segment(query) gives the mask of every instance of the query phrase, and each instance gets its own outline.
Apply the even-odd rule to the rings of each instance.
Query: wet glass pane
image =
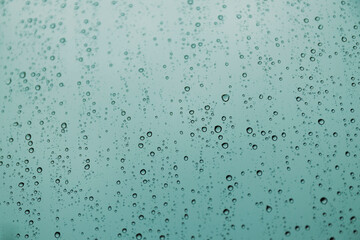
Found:
[[[60,239],[67,240],[84,239],[189,240],[328,239],[360,239],[360,166],[360,49],[360,0],[346,0],[288,1],[284,0],[234,1],[173,0],[135,1],[0,0],[0,239]]]

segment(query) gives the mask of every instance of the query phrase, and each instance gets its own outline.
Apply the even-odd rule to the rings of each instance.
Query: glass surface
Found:
[[[360,0],[300,0],[224,1],[176,0],[132,1],[0,0],[0,239],[76,240],[81,239],[133,239],[140,240],[167,239],[258,240],[301,239],[360,239],[360,150]]]

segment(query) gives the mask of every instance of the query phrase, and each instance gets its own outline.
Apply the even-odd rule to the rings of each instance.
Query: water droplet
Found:
[[[266,210],[269,214],[272,210],[272,207],[268,205],[266,206]]]
[[[320,201],[323,205],[327,204],[328,201],[326,197],[322,197],[320,200]]]
[[[218,126],[215,126],[214,130],[216,133],[220,133],[222,131],[222,127],[220,125],[216,125]]]
[[[60,238],[61,235],[60,232],[55,232],[54,236],[56,237],[54,238]]]
[[[227,94],[223,94],[222,97],[221,97],[224,102],[228,102],[230,98],[231,97]]]
[[[227,181],[231,181],[232,180],[232,176],[231,175],[227,175],[226,178]]]
[[[223,212],[224,215],[228,215],[230,213],[229,209],[224,209]]]
[[[253,129],[250,127],[249,126],[246,130],[247,133],[250,134],[253,132]]]
[[[227,149],[229,145],[227,142],[223,142],[225,143],[222,143],[222,147],[223,149]]]
[[[19,78],[25,78],[26,77],[26,73],[25,72],[21,72],[19,76],[21,77]]]

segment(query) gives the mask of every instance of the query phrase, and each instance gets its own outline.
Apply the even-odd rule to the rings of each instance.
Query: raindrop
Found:
[[[230,98],[231,97],[227,94],[223,94],[222,97],[221,97],[224,102],[228,102]]]
[[[224,209],[223,212],[224,215],[228,215],[230,213],[229,209]]]
[[[31,134],[26,134],[25,137],[26,140],[31,140]]]
[[[227,181],[231,181],[232,180],[232,176],[231,175],[227,175],[226,178]]]
[[[222,131],[222,127],[220,125],[216,125],[218,126],[215,126],[214,130],[216,133],[220,133]]]
[[[19,76],[21,77],[19,78],[25,78],[26,77],[26,73],[25,72],[21,72]]]
[[[56,237],[54,238],[60,238],[61,235],[60,232],[55,232],[54,236]]]
[[[250,127],[249,126],[246,130],[247,133],[250,134],[253,132],[253,129]]]
[[[328,201],[326,197],[322,197],[320,200],[320,201],[323,205],[327,204]]]
[[[269,214],[272,210],[272,207],[268,205],[266,206],[266,210]]]
[[[227,142],[223,142],[225,143],[222,143],[222,147],[223,149],[227,149],[229,145]]]

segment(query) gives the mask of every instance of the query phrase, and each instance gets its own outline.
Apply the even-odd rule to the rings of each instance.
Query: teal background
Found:
[[[359,125],[360,89],[360,0],[273,1],[159,1],[40,1],[0,0],[0,239],[234,239],[360,239]]]

